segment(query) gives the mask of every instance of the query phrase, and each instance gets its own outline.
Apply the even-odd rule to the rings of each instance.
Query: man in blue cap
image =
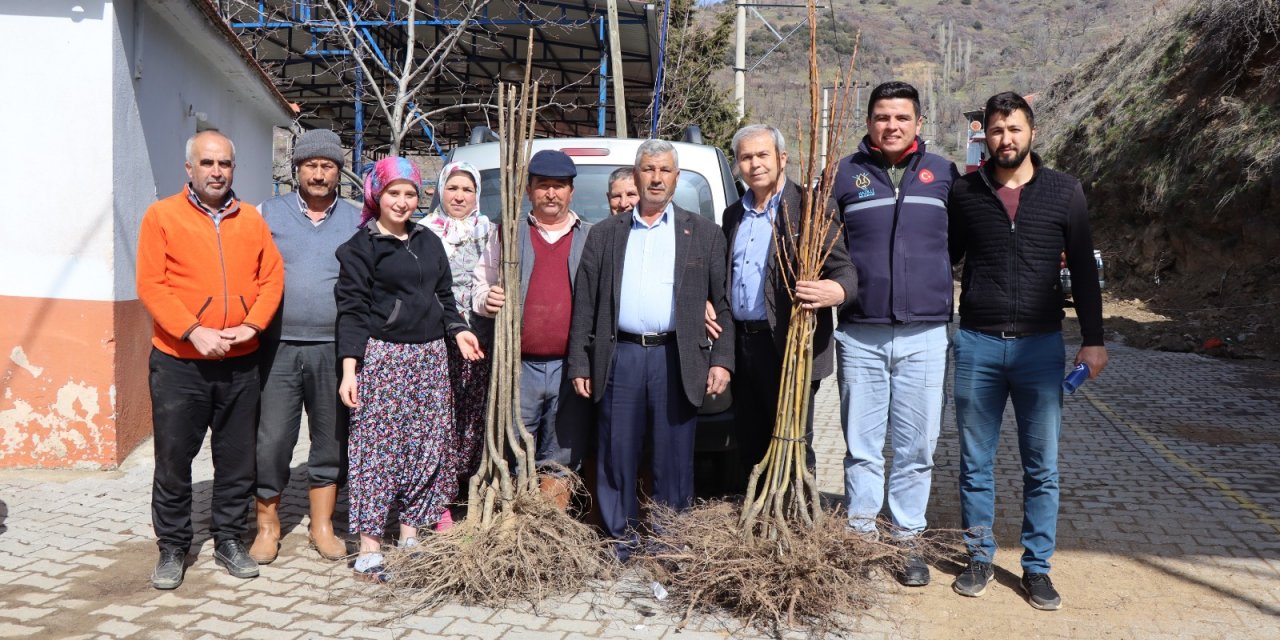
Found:
[[[524,425],[536,441],[535,463],[540,467],[554,463],[579,471],[587,443],[591,416],[589,403],[575,394],[564,370],[571,318],[574,280],[590,225],[570,209],[576,167],[571,158],[560,150],[541,150],[529,160],[527,193],[532,209],[525,224],[519,225],[515,240],[519,245],[521,271],[520,290],[523,311],[521,329],[521,414]],[[506,301],[506,291],[499,285],[501,248],[499,234],[493,234],[475,270],[473,290],[474,310],[480,317],[493,318]],[[551,475],[542,480],[542,489],[565,510],[570,495],[567,483]]]

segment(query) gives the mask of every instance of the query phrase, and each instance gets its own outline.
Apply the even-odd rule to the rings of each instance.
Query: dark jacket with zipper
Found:
[[[1023,187],[1015,218],[1011,221],[996,192],[992,163],[957,180],[947,202],[950,219],[950,253],[953,262],[964,261],[960,307],[961,327],[986,332],[1045,333],[1061,330],[1064,314],[1060,270],[1060,254],[1065,251],[1072,275],[1073,295],[1085,346],[1103,346],[1102,306],[1085,199],[1079,179],[1042,166],[1040,158],[1032,153],[1035,174]]]
[[[849,255],[856,269],[858,280],[857,295],[837,310],[840,321],[861,323],[948,322],[952,318],[953,282],[948,256],[946,199],[952,183],[959,175],[953,163],[940,156],[926,152],[925,143],[919,138],[893,169],[901,173],[896,185],[882,156],[865,136],[857,152],[839,161],[831,196],[843,217]]]
[[[340,266],[338,280],[334,290],[337,309],[336,339],[338,359],[350,357],[362,360],[370,337],[387,342],[421,344],[455,335],[469,328],[458,312],[452,292],[452,279],[448,259],[441,241],[434,233],[416,224],[408,224],[408,237],[405,241],[379,231],[375,220],[370,220],[335,252]]]

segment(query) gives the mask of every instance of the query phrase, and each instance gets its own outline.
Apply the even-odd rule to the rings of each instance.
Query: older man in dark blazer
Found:
[[[597,224],[587,240],[577,277],[569,342],[568,371],[578,393],[595,401],[599,411],[597,500],[607,535],[618,541],[618,557],[624,561],[631,553],[639,520],[637,493],[638,467],[646,439],[650,442],[655,501],[677,509],[688,508],[693,499],[693,449],[698,407],[706,394],[720,394],[727,388],[734,361],[732,328],[728,326],[717,341],[708,337],[704,323],[708,301],[718,313],[727,313],[725,237],[713,222],[672,204],[679,173],[676,148],[669,142],[649,140],[641,144],[635,161],[635,179],[641,198],[631,215],[618,215]]]
[[[708,332],[715,337],[724,323],[734,326],[735,354],[738,371],[733,380],[734,411],[743,485],[748,471],[766,454],[776,417],[782,361],[790,319],[792,296],[816,312],[817,326],[813,341],[813,366],[810,393],[815,394],[822,379],[834,372],[832,308],[857,295],[857,275],[843,238],[841,223],[830,206],[823,212],[832,219],[826,237],[831,250],[816,281],[795,281],[795,250],[786,251],[792,266],[780,269],[776,238],[796,238],[801,229],[803,209],[801,186],[788,180],[785,173],[787,157],[783,135],[773,126],[755,124],[741,128],[731,140],[739,175],[749,188],[740,200],[725,209],[722,228],[727,239],[731,323],[717,321],[725,316],[708,317]],[[812,446],[813,410],[809,411],[806,438]],[[812,469],[815,459],[810,445],[807,462]]]

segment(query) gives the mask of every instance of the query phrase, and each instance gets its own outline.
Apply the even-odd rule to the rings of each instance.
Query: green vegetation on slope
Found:
[[[1041,143],[1053,163],[1082,177],[1099,225],[1125,234],[1114,248],[1129,253],[1123,263],[1151,282],[1168,275],[1218,271],[1236,264],[1233,282],[1242,288],[1270,281],[1244,275],[1266,265],[1274,275],[1280,246],[1275,216],[1280,207],[1280,110],[1280,0],[1218,0],[1193,3],[1183,14],[1108,49],[1088,65],[1056,82],[1041,102],[1041,130],[1051,132]]]
[[[1280,338],[1273,319],[1280,302],[1280,124],[1280,0],[1203,0],[1190,3],[1184,11],[1106,50],[1087,65],[1056,82],[1038,106],[1042,148],[1053,165],[1080,176],[1090,201],[1095,240],[1108,256],[1109,277],[1124,293],[1148,298],[1156,304],[1175,311],[1220,310],[1221,315],[1208,321],[1240,326],[1241,335]]]
[[[827,0],[818,25],[825,71],[845,67],[855,30],[863,32],[858,61],[858,79],[870,86],[892,79],[908,80],[922,90],[928,120],[924,134],[936,143],[931,149],[961,159],[960,136],[966,124],[962,112],[979,106],[993,93],[1010,89],[1026,94],[1042,91],[1058,76],[1165,10],[1171,0],[1065,0],[1057,3],[1034,0]],[[803,27],[783,43],[750,13],[747,66],[760,65],[748,74],[747,96],[752,118],[792,128],[808,108],[807,101],[794,99],[803,93],[808,40]],[[803,22],[803,9],[771,8],[759,10],[780,34],[785,35]],[[761,56],[777,44],[776,48],[761,63]],[[732,3],[725,3],[723,10],[732,13]]]

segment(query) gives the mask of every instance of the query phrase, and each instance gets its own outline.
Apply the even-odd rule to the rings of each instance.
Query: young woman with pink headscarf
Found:
[[[352,409],[349,450],[350,529],[361,537],[354,571],[368,580],[386,581],[380,549],[388,513],[393,503],[399,507],[401,546],[415,546],[418,529],[438,523],[457,493],[458,479],[452,459],[456,442],[446,341],[453,341],[464,360],[478,360],[484,357],[476,337],[458,311],[452,292],[452,276],[445,248],[437,236],[409,220],[417,208],[421,182],[419,170],[405,158],[389,157],[379,161],[366,178],[361,228],[336,252],[341,267],[335,293],[337,304],[337,349],[342,368],[339,396]]]

